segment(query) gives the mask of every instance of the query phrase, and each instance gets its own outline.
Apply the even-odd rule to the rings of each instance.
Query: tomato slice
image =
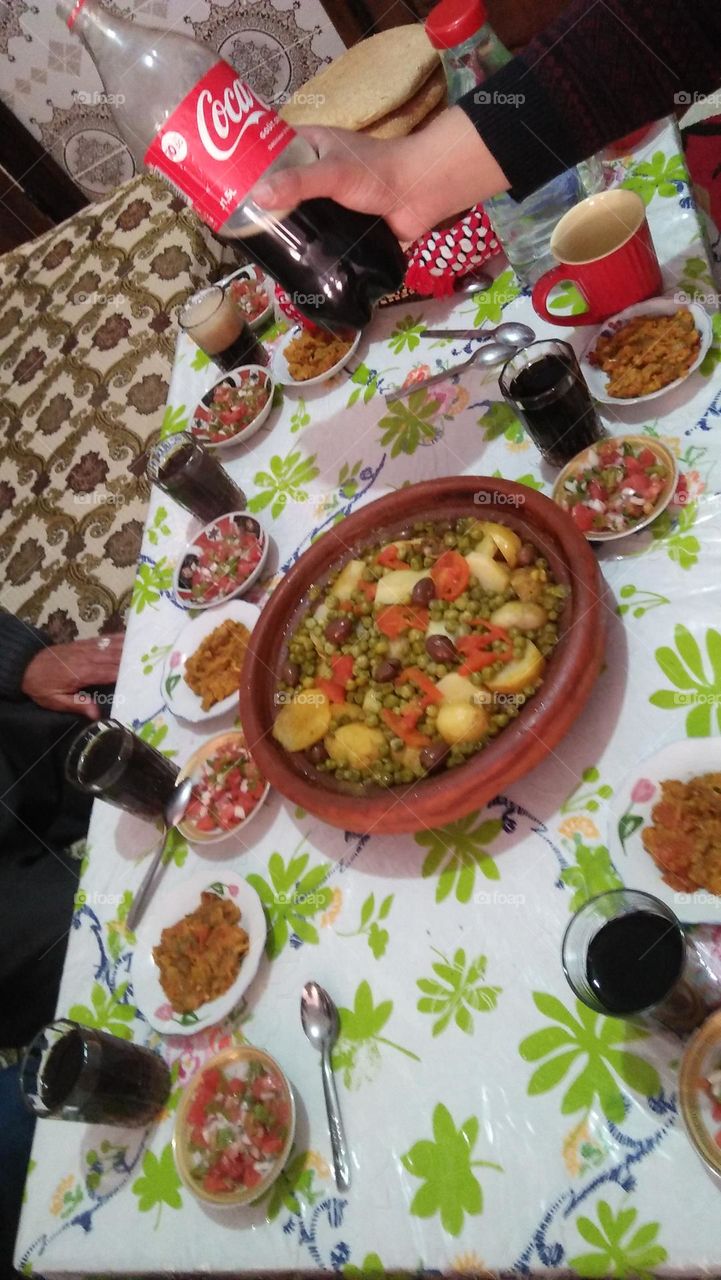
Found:
[[[586,533],[594,527],[594,512],[582,503],[575,503],[571,509],[571,516],[579,531]]]
[[[466,559],[458,552],[454,550],[448,550],[440,556],[430,571],[430,575],[436,587],[436,593],[439,598],[448,601],[454,600],[461,595],[467,586],[470,578],[470,570]]]
[[[405,562],[401,560],[398,553],[398,549],[395,543],[391,543],[384,547],[377,557],[377,562],[379,565],[393,569],[406,568]]]
[[[431,703],[441,703],[444,699],[433,680],[417,667],[409,667],[401,671],[395,682],[402,684],[408,682],[413,684],[423,692],[425,696],[421,703],[423,709]]]
[[[381,712],[381,716],[392,732],[408,746],[418,748],[430,745],[432,739],[415,728],[416,723],[422,713],[422,708],[417,707],[400,714],[392,710],[384,708]]]
[[[369,580],[361,579],[358,584],[358,588],[366,597],[369,602],[372,602],[375,598],[377,587],[377,582]]]
[[[331,666],[333,673],[333,680],[339,684],[345,686],[352,677],[354,668],[354,660],[351,654],[339,655],[331,659]]]
[[[345,701],[345,691],[344,686],[334,680],[318,676],[315,680],[316,687],[325,694],[329,702],[336,703],[341,703]]]
[[[408,605],[389,605],[381,609],[375,619],[378,629],[386,636],[390,638],[396,638],[411,628],[426,631],[430,618],[429,610],[421,607]]]

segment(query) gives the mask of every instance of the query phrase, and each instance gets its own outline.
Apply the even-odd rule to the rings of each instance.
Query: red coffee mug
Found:
[[[633,192],[619,188],[586,198],[564,215],[554,229],[550,243],[551,251],[559,264],[539,278],[532,290],[532,303],[539,316],[554,325],[569,326],[598,324],[629,306],[662,292],[661,273],[641,198]],[[584,298],[588,309],[580,314],[552,314],[547,307],[548,294],[555,285],[567,281],[573,283]]]

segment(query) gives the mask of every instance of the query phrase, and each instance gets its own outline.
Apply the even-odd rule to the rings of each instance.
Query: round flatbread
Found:
[[[445,105],[446,93],[446,81],[443,69],[439,67],[407,102],[361,131],[376,138],[387,139],[405,136],[411,132],[436,108]]]
[[[439,55],[429,42],[422,23],[413,23],[381,32],[351,47],[305,84],[279,112],[291,125],[320,125],[359,130],[389,114],[413,97],[439,66]]]

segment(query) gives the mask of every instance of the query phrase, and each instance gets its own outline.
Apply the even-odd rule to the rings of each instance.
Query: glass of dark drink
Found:
[[[138,816],[152,819],[163,818],[170,798],[176,786],[179,771],[177,766],[117,720],[108,719],[89,724],[72,740],[66,761],[66,777],[79,789]]]
[[[182,309],[179,316],[179,326],[209,357],[227,373],[246,364],[268,365],[268,354],[256,337],[230,295],[221,285],[213,285],[193,296]]]
[[[673,911],[656,897],[640,891],[618,889],[594,897],[580,908],[568,925],[562,944],[562,963],[567,980],[579,999],[597,1013],[626,1020],[656,1023],[682,1034],[699,1025],[713,1008],[721,1004],[721,987],[710,973]]]
[[[60,1018],[40,1031],[25,1052],[20,1069],[21,1089],[26,1106],[38,1116],[89,1123],[141,1127],[149,1124],[162,1109],[169,1095],[171,1080],[169,1069],[160,1056],[150,1050],[104,1032]]]
[[[151,450],[147,466],[147,477],[180,505],[206,524],[223,515],[244,510],[247,502],[245,494],[234,482],[228,473],[207,449],[188,432],[178,432],[157,443]]]
[[[554,467],[562,467],[583,449],[604,437],[606,433],[596,413],[587,384],[582,374],[572,347],[561,340],[536,341],[520,351],[505,364],[498,381],[504,397],[518,415],[545,460]]]

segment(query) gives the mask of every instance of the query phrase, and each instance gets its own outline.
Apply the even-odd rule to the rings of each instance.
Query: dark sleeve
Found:
[[[506,66],[459,101],[511,183],[511,195],[520,200],[564,170],[593,154],[605,145],[692,102],[694,97],[715,91],[721,83],[721,0],[594,0],[572,0],[559,19]]]
[[[21,684],[25,669],[34,655],[50,643],[42,631],[20,620],[5,610],[0,609],[0,698],[15,699],[22,697]]]

